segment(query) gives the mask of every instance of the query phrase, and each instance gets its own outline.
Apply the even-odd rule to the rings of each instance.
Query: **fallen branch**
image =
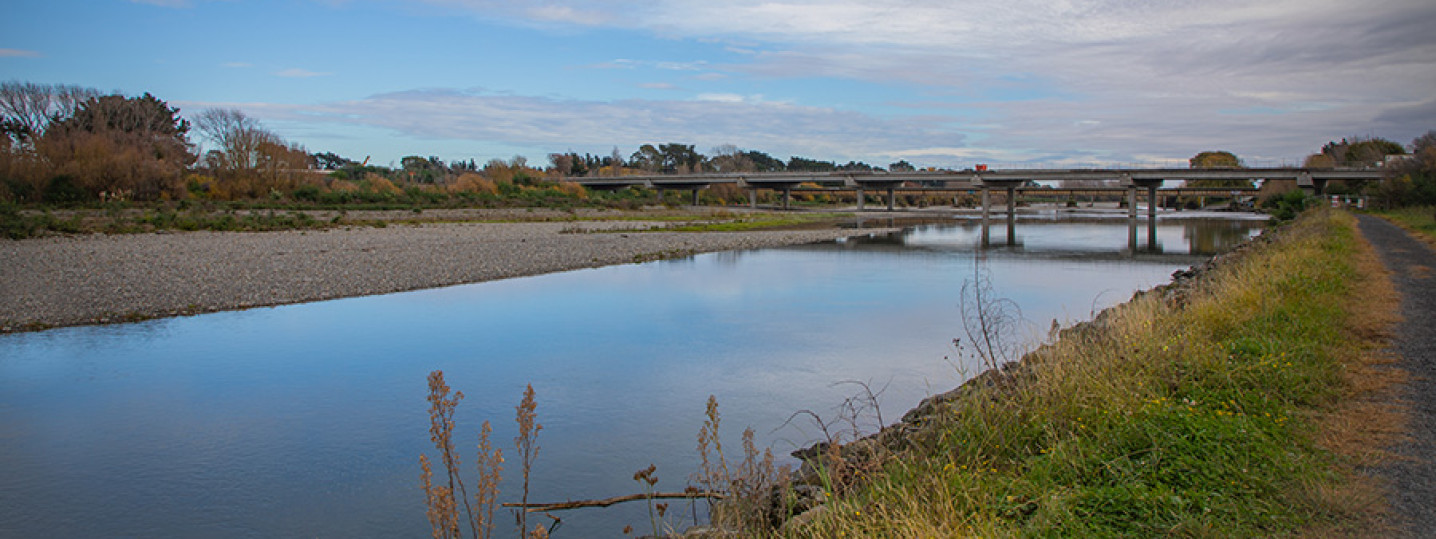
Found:
[[[681,493],[669,493],[635,494],[596,500],[583,500],[553,503],[503,503],[502,507],[523,507],[529,513],[592,507],[607,507],[619,503],[633,501],[656,499],[693,498],[713,498],[720,499],[726,497],[725,494],[714,492],[683,492]]]

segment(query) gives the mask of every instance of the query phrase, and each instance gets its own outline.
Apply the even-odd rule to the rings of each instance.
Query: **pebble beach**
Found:
[[[440,223],[273,232],[198,232],[63,236],[0,242],[0,333],[61,326],[108,323],[396,292],[675,257],[705,252],[751,249],[818,242],[853,235],[855,231],[839,229],[726,232],[649,232],[644,222],[584,222]]]

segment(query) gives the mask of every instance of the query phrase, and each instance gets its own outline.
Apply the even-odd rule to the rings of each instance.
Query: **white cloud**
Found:
[[[488,94],[468,91],[429,89],[375,95],[361,100],[312,105],[183,103],[194,110],[217,106],[239,108],[277,126],[285,122],[350,125],[386,129],[404,136],[430,140],[454,139],[493,145],[528,145],[539,153],[557,148],[588,149],[605,152],[613,146],[631,148],[643,143],[680,141],[706,148],[728,143],[781,155],[804,155],[845,161],[878,159],[900,149],[940,140],[961,144],[963,135],[939,131],[927,120],[887,120],[849,111],[762,101],[760,97],[713,101],[657,100],[588,101]]]
[[[556,0],[543,4],[604,12],[608,25],[665,37],[717,43],[742,60],[719,67],[722,72],[762,79],[848,79],[882,85],[900,84],[923,89],[935,103],[914,109],[940,113],[986,147],[1026,148],[1032,159],[1054,157],[1043,148],[1106,159],[1132,159],[1169,152],[1180,155],[1215,146],[1243,148],[1270,159],[1300,158],[1324,138],[1384,128],[1383,135],[1401,139],[1429,130],[1431,89],[1436,83],[1436,6],[1428,0],[1384,0],[1375,4],[1333,0],[1212,0],[1200,2],[1110,0],[737,0],[661,0],[654,2],[602,0]],[[497,4],[471,1],[465,7],[491,9]],[[698,80],[725,75],[704,73]]]
[[[744,96],[738,94],[724,93],[704,93],[696,96],[696,100],[701,101],[725,103],[741,103],[745,101]]]
[[[42,56],[38,51],[16,49],[0,48],[0,58],[8,57],[27,58],[34,58]]]
[[[330,72],[318,72],[297,68],[289,68],[274,73],[276,76],[288,78],[305,78],[318,77],[332,75]]]
[[[650,83],[641,83],[636,86],[647,89],[668,90],[675,90],[679,88],[671,83],[657,82]]]

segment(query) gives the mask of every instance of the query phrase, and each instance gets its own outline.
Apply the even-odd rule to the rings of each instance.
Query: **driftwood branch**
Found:
[[[525,511],[530,513],[593,507],[605,507],[624,502],[655,499],[722,498],[726,497],[725,494],[714,492],[693,492],[661,493],[647,494],[634,494],[595,500],[582,500],[552,503],[503,503],[502,507],[523,507]]]

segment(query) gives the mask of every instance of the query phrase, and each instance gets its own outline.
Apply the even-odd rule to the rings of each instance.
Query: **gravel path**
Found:
[[[389,227],[255,233],[214,232],[62,237],[0,242],[0,333],[49,326],[86,324],[386,293],[711,252],[808,243],[852,235],[856,231],[836,229],[785,231],[680,233],[672,232],[581,232],[648,228],[649,223],[596,221],[561,223],[447,223]]]
[[[1400,389],[1400,398],[1410,405],[1407,438],[1392,449],[1401,459],[1376,469],[1376,475],[1389,481],[1392,487],[1389,497],[1395,525],[1409,537],[1430,537],[1436,533],[1436,323],[1432,323],[1436,306],[1436,252],[1398,227],[1380,218],[1362,215],[1359,219],[1361,232],[1375,247],[1382,261],[1393,273],[1393,280],[1402,298],[1400,311],[1405,320],[1396,327],[1395,351],[1402,357],[1398,365],[1412,375],[1408,383]]]

